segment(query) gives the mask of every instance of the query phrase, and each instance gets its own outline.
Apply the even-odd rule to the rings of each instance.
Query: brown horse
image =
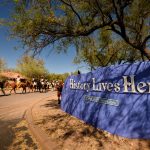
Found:
[[[29,92],[35,92],[35,88],[32,82],[30,81],[26,81],[27,88],[29,89]]]
[[[4,89],[5,88],[9,88],[10,90],[10,94],[11,94],[13,90],[16,95],[16,89],[18,88],[22,88],[22,93],[26,93],[27,91],[27,87],[29,89],[29,93],[31,89],[33,93],[33,84],[30,82],[26,80],[27,81],[21,82],[17,85],[16,80],[14,79],[12,80],[4,81],[0,81],[0,88],[4,96],[5,94],[6,96]]]
[[[33,93],[33,86],[32,82],[31,82],[27,80],[24,82],[20,82],[18,86],[20,88],[22,88],[22,93],[26,93],[27,91],[27,87],[29,91],[29,93],[31,89]]]
[[[5,87],[9,87],[10,89],[10,95],[13,90],[16,95],[16,91],[17,85],[15,81],[15,80],[11,81],[6,81],[5,83]]]
[[[18,83],[20,84],[18,86],[16,82],[15,79],[12,81],[8,81],[5,83],[5,87],[9,87],[10,89],[10,94],[11,94],[13,90],[16,95],[16,89],[18,88],[22,88],[22,93],[25,92],[26,94],[26,86],[27,88],[26,83],[22,82]]]
[[[5,84],[5,82],[4,81],[0,81],[0,88],[4,96],[5,95],[6,95],[4,90]]]

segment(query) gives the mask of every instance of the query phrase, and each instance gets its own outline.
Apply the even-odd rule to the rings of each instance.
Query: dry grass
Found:
[[[36,141],[31,134],[28,128],[27,123],[25,120],[23,120],[17,124],[12,129],[14,133],[14,137],[12,142],[8,149],[9,150],[37,150],[35,149],[39,150],[40,149]]]
[[[51,138],[56,141],[57,144],[60,148],[60,150],[111,150],[150,150],[150,140],[145,140],[129,139],[121,137],[115,136],[105,131],[97,129],[91,126],[86,124],[80,120],[62,111],[59,107],[56,100],[52,100],[48,100],[46,103],[39,106],[41,108],[38,116],[36,120],[36,124],[42,128],[49,136]],[[44,112],[45,110],[45,113],[41,113]]]

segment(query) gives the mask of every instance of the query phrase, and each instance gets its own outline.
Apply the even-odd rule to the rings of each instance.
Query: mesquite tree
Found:
[[[139,51],[143,59],[146,58],[150,60],[150,10],[150,0],[81,0],[30,0],[32,1],[24,0],[19,0],[15,2],[16,8],[10,23],[12,35],[20,38],[23,44],[31,49],[35,54],[41,51],[45,47],[51,44],[55,43],[60,46],[72,44],[74,39],[78,39],[89,36],[93,34],[97,37],[97,31],[103,29],[111,31],[113,33],[112,40],[115,41],[116,39],[122,40],[128,45],[132,47],[137,54]],[[118,38],[113,38],[116,34]]]

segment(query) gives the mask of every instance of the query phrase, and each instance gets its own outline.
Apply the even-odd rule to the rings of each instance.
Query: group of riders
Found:
[[[10,94],[11,94],[13,90],[15,94],[17,89],[21,89],[21,93],[26,93],[28,89],[28,92],[47,92],[48,90],[52,90],[52,91],[56,90],[57,92],[58,102],[60,105],[60,99],[63,86],[63,82],[61,81],[51,81],[51,82],[46,79],[45,79],[42,77],[39,79],[32,78],[32,80],[22,79],[21,80],[20,76],[16,76],[18,77],[11,80],[1,80],[0,83],[0,87],[3,94],[3,95],[7,95],[6,94],[5,90],[7,89],[7,92],[9,88]]]

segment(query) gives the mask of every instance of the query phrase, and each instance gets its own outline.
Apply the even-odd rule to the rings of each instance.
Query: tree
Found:
[[[101,38],[101,42],[97,43],[95,39],[93,38],[88,38],[90,37],[82,39],[80,45],[79,43],[77,47],[78,49],[78,53],[75,58],[73,62],[77,64],[83,62],[87,64],[91,70],[95,69],[100,66],[105,66],[113,64],[119,64],[127,62],[131,62],[132,63],[136,61],[137,60],[141,60],[141,54],[138,52],[135,53],[136,50],[129,45],[128,45],[123,41],[122,40],[114,42],[109,41],[105,38],[104,37],[105,43]]]
[[[150,16],[150,10],[149,12],[150,5],[149,0],[85,0],[39,0],[37,1],[33,0],[29,1],[25,0],[16,3],[16,10],[11,23],[10,24],[12,32],[12,35],[19,37],[23,43],[36,53],[40,52],[42,49],[50,44],[58,43],[59,42],[62,46],[66,45],[71,44],[74,39],[82,37],[86,37],[94,33],[96,37],[97,36],[95,32],[102,29],[108,30],[112,31],[115,36],[116,34],[118,39],[123,39],[126,43],[126,44],[139,51],[144,60],[144,56],[145,57],[150,60],[150,52],[149,48],[150,40],[150,28],[149,24]],[[114,40],[113,37],[112,35],[112,40]]]
[[[0,58],[0,72],[5,70],[7,68],[6,63],[4,59]]]
[[[17,66],[17,70],[23,75],[31,79],[32,78],[40,78],[42,76],[46,77],[48,76],[48,72],[45,68],[44,65],[44,61],[40,59],[32,58],[34,57],[29,56],[25,55],[27,56],[23,56],[20,60],[18,60]]]
[[[64,82],[69,75],[69,73],[59,74],[51,73],[48,75],[48,79],[51,81],[57,80],[58,82],[60,80]]]
[[[4,20],[0,19],[0,25],[3,25],[3,21]]]

